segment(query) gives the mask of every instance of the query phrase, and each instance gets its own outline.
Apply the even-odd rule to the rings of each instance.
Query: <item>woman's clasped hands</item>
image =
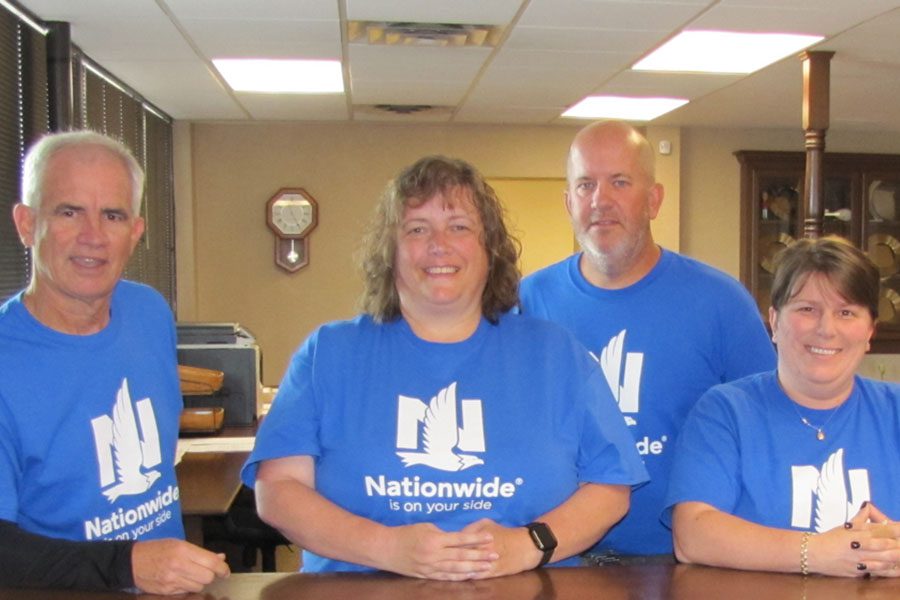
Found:
[[[469,525],[459,532],[445,532],[429,522],[390,528],[392,541],[388,543],[388,550],[385,557],[387,564],[384,569],[414,577],[454,581],[486,578],[512,574],[533,568],[540,561],[541,553],[533,545],[524,527],[505,527],[489,519],[482,519]]]
[[[892,521],[873,504],[865,502],[855,516],[845,524],[818,535],[812,536],[809,540],[809,571],[830,575],[866,577],[900,577],[900,522]]]

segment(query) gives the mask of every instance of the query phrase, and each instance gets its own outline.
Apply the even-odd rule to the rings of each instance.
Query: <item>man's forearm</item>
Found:
[[[119,590],[133,587],[133,578],[131,568],[132,541],[112,541],[80,542],[58,539],[27,532],[11,521],[0,520],[0,585],[11,587],[54,588],[93,590]]]

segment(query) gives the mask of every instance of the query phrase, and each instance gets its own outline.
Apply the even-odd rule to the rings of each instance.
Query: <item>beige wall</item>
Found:
[[[185,245],[193,245],[193,266],[178,260],[179,319],[201,321],[237,321],[256,335],[264,353],[263,383],[277,385],[293,350],[320,323],[356,314],[356,301],[362,287],[352,258],[374,202],[391,175],[425,154],[441,153],[469,160],[489,178],[563,178],[568,145],[577,127],[480,127],[423,125],[409,126],[371,124],[277,124],[192,124],[188,135],[178,136],[178,158],[188,154],[190,158],[176,162],[179,169],[190,167],[190,184],[177,183],[179,210],[192,210],[193,232],[179,226],[177,242],[180,256]],[[310,237],[310,264],[293,276],[278,269],[272,261],[274,237],[265,225],[264,204],[280,187],[304,187],[319,203],[319,224]]]
[[[663,203],[657,217],[651,224],[654,240],[662,246],[674,251],[682,251],[681,244],[680,226],[682,215],[681,195],[682,151],[681,133],[679,129],[668,127],[647,127],[645,134],[655,151],[656,159],[655,168],[657,181],[663,185],[664,191]],[[663,155],[658,152],[659,144],[664,141],[669,143],[672,152],[667,155]]]
[[[352,256],[375,199],[393,173],[425,154],[440,153],[467,159],[491,179],[560,178],[565,175],[565,154],[577,127],[473,126],[307,123],[178,123],[175,138],[178,294],[179,320],[239,322],[255,334],[264,352],[264,384],[277,385],[293,350],[319,323],[356,314],[356,301],[361,287]],[[664,246],[692,256],[739,276],[739,166],[732,153],[741,149],[803,149],[800,131],[647,128],[646,134],[656,148],[662,139],[671,142],[673,154],[657,157],[657,176],[667,189],[663,209],[653,226],[655,239]],[[265,226],[264,204],[279,188],[300,186],[313,195],[319,203],[319,225],[310,238],[310,265],[294,275],[284,273],[273,264],[273,236]],[[893,136],[875,135],[828,136],[829,151],[900,152],[900,141]],[[877,376],[877,363],[886,363],[887,377],[900,378],[900,365],[894,357],[874,357],[866,368]]]
[[[577,246],[567,212],[564,207],[564,191],[566,186],[564,178],[541,179],[535,178],[505,178],[488,180],[507,209],[507,226],[521,244],[519,267],[523,277],[539,269],[562,260],[571,255]]]

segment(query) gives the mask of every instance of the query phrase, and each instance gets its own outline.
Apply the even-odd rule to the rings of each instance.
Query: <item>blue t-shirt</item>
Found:
[[[270,411],[260,427],[253,452],[243,470],[244,483],[254,485],[259,461],[306,454],[315,457],[316,490],[324,497],[352,513],[389,526],[430,522],[447,531],[457,531],[478,519],[490,518],[505,526],[523,526],[568,499],[581,483],[636,485],[648,477],[596,364],[571,335],[555,325],[518,315],[504,315],[496,326],[483,319],[472,337],[460,343],[431,343],[418,338],[403,319],[380,325],[367,316],[322,326],[304,343],[292,359]],[[304,553],[304,571],[365,570],[362,566]]]
[[[804,408],[791,400],[778,385],[776,372],[766,372],[712,388],[696,405],[685,424],[678,442],[663,518],[669,524],[673,505],[680,502],[695,501],[709,504],[722,511],[768,527],[820,532],[841,526],[855,515],[864,501],[871,501],[892,519],[900,518],[900,395],[900,385],[855,377],[852,395],[836,409],[820,410]],[[802,423],[802,417],[823,430],[825,438],[819,441],[816,430]]]
[[[691,406],[711,386],[775,367],[774,350],[752,298],[740,284],[731,277],[693,259],[663,249],[659,262],[637,283],[622,289],[601,289],[589,283],[579,270],[580,253],[527,277],[521,285],[522,312],[559,323],[569,329],[594,354],[630,427],[652,480],[632,494],[630,512],[592,549],[596,552],[612,551],[621,554],[659,554],[672,552],[671,533],[659,520],[672,459],[672,445]]]
[[[145,285],[123,281],[118,283],[112,295],[110,322],[100,333],[82,336],[64,334],[44,326],[30,314],[18,294],[0,308],[0,518],[16,523],[23,529],[46,536],[74,540],[184,538],[174,460],[182,400],[177,372],[175,330],[171,311],[159,294]]]

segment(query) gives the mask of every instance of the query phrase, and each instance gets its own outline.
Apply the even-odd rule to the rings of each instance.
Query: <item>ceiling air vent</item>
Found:
[[[364,120],[393,121],[407,122],[411,120],[423,122],[445,122],[453,115],[453,107],[418,104],[388,104],[384,103],[372,105],[354,105],[353,109],[355,117]]]
[[[489,25],[395,22],[351,21],[348,24],[348,38],[351,43],[374,45],[399,45],[453,47],[494,47],[502,34],[502,28]]]
[[[409,115],[433,109],[432,105],[414,105],[392,104],[379,104],[374,106],[375,109],[386,112],[403,115]]]

